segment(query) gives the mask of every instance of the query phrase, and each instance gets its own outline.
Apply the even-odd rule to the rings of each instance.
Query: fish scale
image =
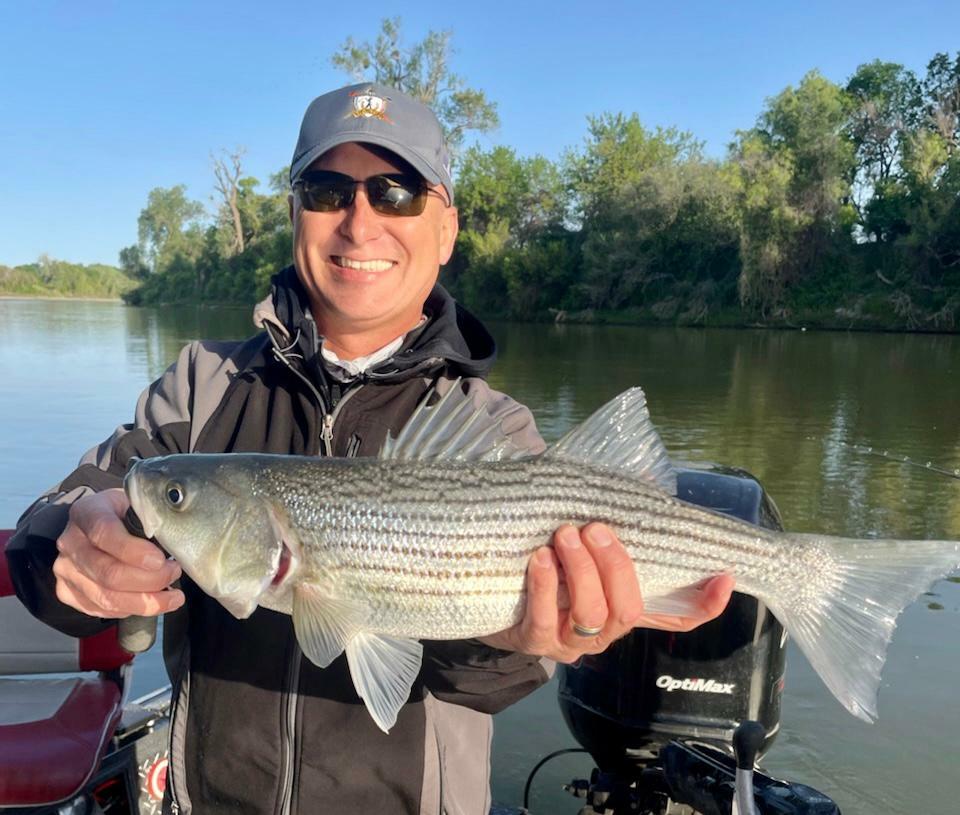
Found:
[[[881,670],[898,613],[921,592],[960,563],[960,543],[953,541],[854,540],[767,530],[689,504],[676,497],[676,474],[651,423],[640,388],[622,393],[539,457],[515,448],[496,418],[454,386],[438,401],[425,400],[396,439],[389,438],[380,459],[336,459],[256,454],[174,455],[135,463],[125,481],[128,497],[145,530],[177,558],[185,573],[239,619],[261,606],[291,615],[302,652],[321,669],[345,652],[357,691],[381,729],[389,731],[420,670],[423,639],[463,639],[501,632],[521,620],[525,607],[525,574],[530,555],[562,525],[604,521],[614,529],[632,559],[648,613],[702,617],[701,579],[724,572],[735,576],[738,591],[753,595],[774,613],[840,702],[860,719],[873,720]]]
[[[517,623],[523,614],[525,569],[534,550],[550,542],[553,531],[565,523],[581,525],[596,519],[609,523],[634,559],[635,569],[648,599],[719,573],[735,571],[742,586],[761,596],[769,582],[783,577],[781,543],[758,527],[731,520],[669,498],[646,482],[569,461],[536,458],[518,462],[452,463],[382,462],[371,458],[322,468],[304,459],[302,474],[290,467],[263,470],[254,477],[254,494],[266,500],[288,503],[290,529],[303,548],[303,580],[324,574],[354,596],[364,597],[375,612],[371,624],[391,636],[461,639],[493,633]]]

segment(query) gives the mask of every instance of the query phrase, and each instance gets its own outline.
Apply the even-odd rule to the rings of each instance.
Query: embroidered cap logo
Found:
[[[358,118],[376,118],[391,124],[394,122],[386,116],[386,107],[390,97],[382,97],[375,94],[371,87],[361,92],[354,91],[349,94],[353,99],[353,109],[348,115]]]

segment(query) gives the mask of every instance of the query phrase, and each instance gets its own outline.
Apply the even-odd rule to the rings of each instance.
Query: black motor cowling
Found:
[[[785,661],[783,628],[766,607],[751,596],[735,593],[723,615],[689,633],[673,633],[639,628],[599,655],[586,657],[576,666],[560,666],[559,703],[565,719],[575,738],[591,753],[601,771],[621,771],[649,762],[672,739],[703,741],[730,752],[733,731],[744,719],[761,722],[767,735],[760,753],[766,753],[778,730]],[[677,495],[689,502],[771,529],[782,528],[777,510],[758,482],[741,470],[680,470]]]

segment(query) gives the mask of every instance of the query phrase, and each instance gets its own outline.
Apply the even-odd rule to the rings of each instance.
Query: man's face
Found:
[[[298,276],[308,293],[314,317],[322,334],[337,353],[348,358],[369,353],[416,326],[422,313],[422,306],[437,279],[440,264],[448,262],[458,230],[456,208],[445,206],[446,194],[428,196],[425,210],[418,216],[396,217],[381,214],[371,209],[364,186],[358,185],[353,203],[342,211],[312,212],[303,208],[296,193],[291,198],[294,260]],[[311,169],[331,170],[361,180],[377,174],[402,172],[402,167],[354,142],[333,147],[312,165]]]

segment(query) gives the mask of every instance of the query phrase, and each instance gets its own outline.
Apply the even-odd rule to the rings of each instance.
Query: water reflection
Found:
[[[716,461],[743,467],[761,479],[775,497],[791,528],[801,531],[828,530],[840,535],[911,537],[960,537],[960,483],[924,470],[857,452],[856,445],[890,450],[916,461],[933,461],[950,471],[960,465],[960,377],[956,376],[960,346],[958,337],[749,331],[642,329],[571,326],[519,326],[500,324],[493,327],[504,349],[492,381],[533,407],[545,436],[553,439],[623,388],[642,383],[648,395],[651,412],[673,454],[679,458]]]

